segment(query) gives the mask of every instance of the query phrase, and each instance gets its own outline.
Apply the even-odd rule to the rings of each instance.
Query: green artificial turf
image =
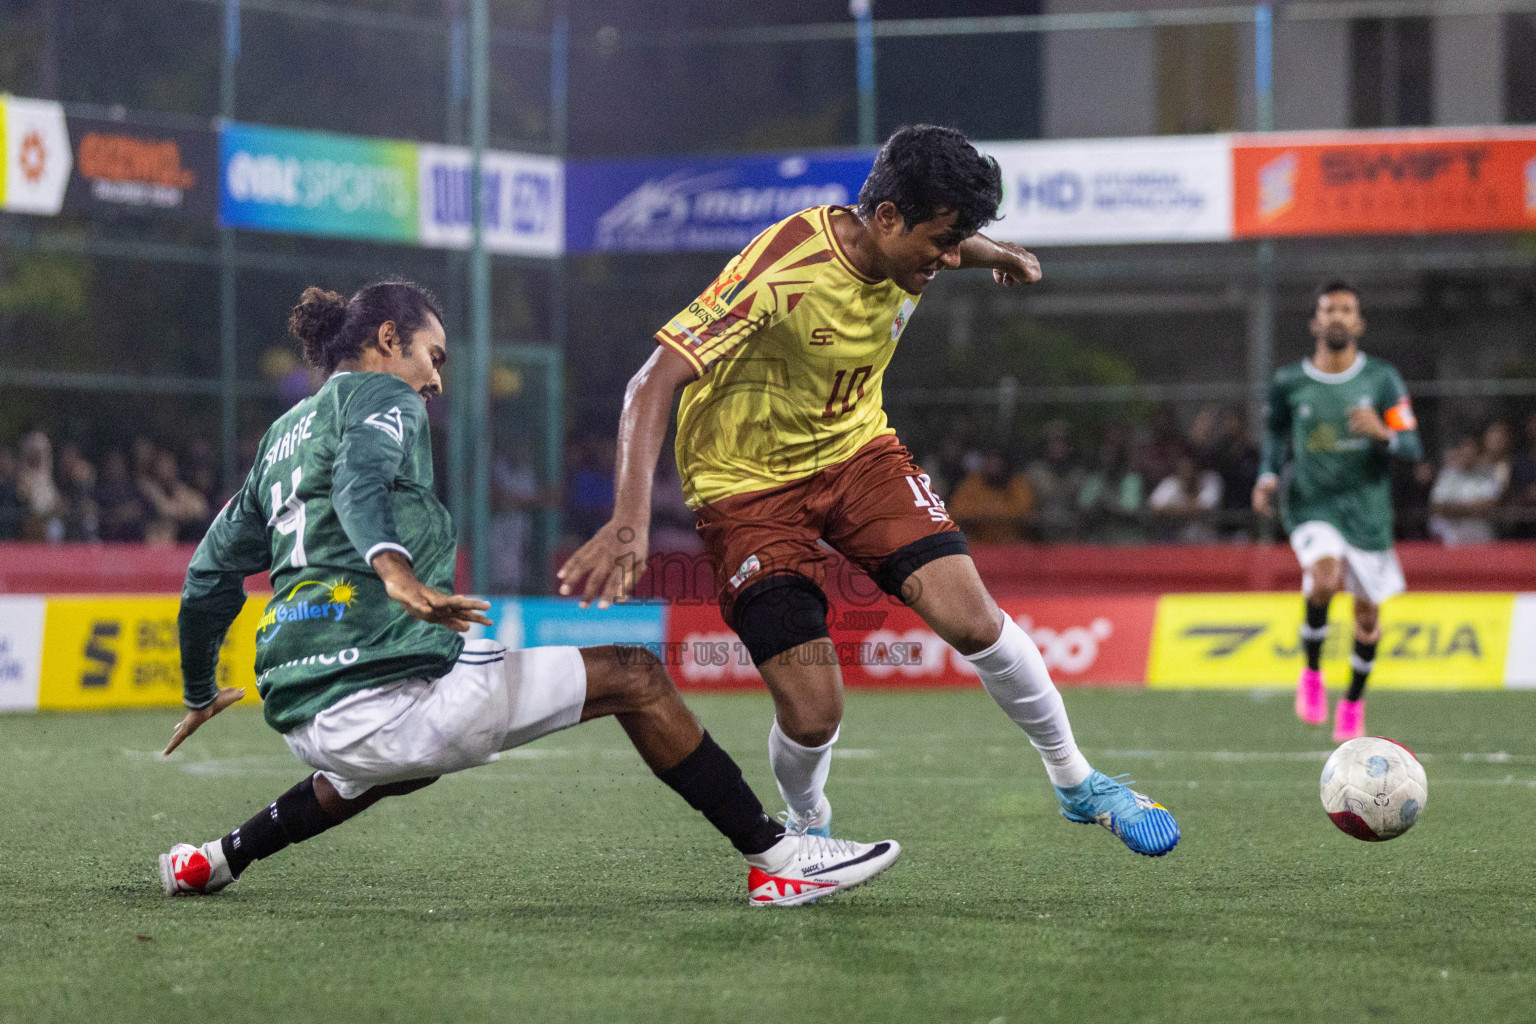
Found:
[[[1416,829],[1390,844],[1362,844],[1333,829],[1318,804],[1318,775],[1330,741],[1294,721],[1286,694],[1069,691],[1078,740],[1098,768],[1131,776],[1178,815],[1185,839],[1166,859],[1134,857],[1105,830],[1060,819],[1036,755],[980,691],[851,694],[829,790],[841,835],[901,840],[903,860],[871,885],[806,908],[748,908],[742,862],[706,824],[645,771],[612,721],[581,726],[408,797],[383,803],[342,827],[257,865],[218,897],[166,899],[160,892],[154,856],[177,841],[203,842],[233,827],[304,774],[254,710],[233,710],[207,726],[168,762],[153,757],[177,718],[175,711],[0,717],[0,1020],[210,1022],[656,1021],[1342,1021],[1367,1020],[1504,1022],[1536,1018],[1536,693],[1380,694],[1370,701],[1370,725],[1424,754],[1430,798]],[[690,698],[695,709],[765,798],[773,793],[764,751],[771,706],[758,695]]]

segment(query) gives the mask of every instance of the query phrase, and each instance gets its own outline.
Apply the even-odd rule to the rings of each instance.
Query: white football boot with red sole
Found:
[[[159,854],[159,869],[164,890],[167,895],[208,894],[221,890],[235,880],[223,853],[221,840],[215,840],[200,847],[182,843],[174,845],[169,853]]]
[[[900,857],[900,845],[891,839],[870,844],[807,834],[790,833],[784,841],[794,841],[797,845],[782,865],[772,865],[772,870],[752,864],[749,869],[749,902],[754,906],[786,906],[812,903],[825,896],[862,884],[882,872]]]

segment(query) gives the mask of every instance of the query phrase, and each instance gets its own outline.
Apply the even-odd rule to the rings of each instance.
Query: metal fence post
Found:
[[[239,480],[237,395],[238,387],[238,355],[236,253],[236,240],[233,228],[221,227],[219,231],[220,323],[220,375],[221,475],[225,489],[233,489]],[[236,72],[240,49],[240,0],[225,0],[220,99],[221,118],[226,121],[234,119],[236,106]]]
[[[470,267],[471,347],[469,440],[471,492],[469,504],[471,549],[471,589],[476,593],[487,593],[490,581],[489,516],[491,457],[491,439],[489,427],[489,378],[491,370],[490,333],[491,274],[489,257],[483,233],[484,207],[482,162],[488,138],[489,60],[489,27],[488,0],[471,0],[469,62],[470,66],[471,148],[471,244]]]

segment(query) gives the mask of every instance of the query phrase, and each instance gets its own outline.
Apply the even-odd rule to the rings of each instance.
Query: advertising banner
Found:
[[[1233,155],[1236,234],[1240,237],[1356,235],[1529,230],[1536,227],[1536,131],[1515,129],[1325,133],[1236,137]]]
[[[1057,684],[1140,685],[1144,679],[1156,607],[1154,597],[1070,598],[1004,599],[999,605],[1033,637]],[[909,608],[883,600],[867,608],[835,610],[830,630],[845,684],[854,687],[926,686],[977,686],[977,675],[966,660],[944,642]],[[688,689],[727,689],[762,686],[761,679],[744,646],[726,626],[714,604],[677,604],[668,609],[666,659],[679,686]]]
[[[984,230],[990,237],[1032,245],[1114,243],[1227,241],[1232,238],[1232,162],[1229,136],[1215,136],[978,143],[978,149],[996,158],[1002,170],[1004,197],[1000,220]]]
[[[418,239],[418,146],[414,143],[229,123],[220,131],[220,222],[222,226],[315,235],[413,243]]]
[[[485,214],[483,226],[486,248],[493,252],[518,255],[553,257],[561,255],[564,244],[564,175],[561,161],[554,157],[504,152],[485,152],[482,161]],[[471,152],[467,148],[426,145],[419,146],[420,220],[420,244],[427,246],[466,249],[471,245]]]
[[[569,252],[624,251],[734,251],[745,247],[761,230],[805,208],[820,205],[844,205],[854,202],[874,159],[869,150],[737,157],[661,158],[644,160],[572,161],[566,163],[566,243]]]
[[[593,646],[607,644],[637,644],[656,648],[666,637],[666,606],[661,603],[641,602],[613,605],[606,609],[590,608],[583,611],[575,599],[561,598],[522,597],[493,600],[488,616],[495,623],[493,628],[480,627],[481,631],[511,649],[538,646]]]
[[[56,102],[0,96],[0,136],[3,140],[4,160],[0,167],[0,210],[53,216],[60,212],[71,166],[70,142],[62,105]]]
[[[178,596],[136,596],[132,597],[49,597],[43,636],[42,670],[37,706],[43,709],[92,709],[140,706],[179,706],[182,702],[182,680],[177,626]],[[255,686],[255,632],[268,595],[251,596],[230,630],[219,655],[218,685],[247,687],[246,703],[259,703]]]
[[[64,207],[106,217],[124,212],[171,214],[210,220],[217,216],[218,142],[216,132],[158,128],[118,121],[73,117],[67,123],[74,154],[74,171],[64,195]]]
[[[1515,595],[1505,671],[1505,682],[1510,688],[1536,689],[1536,594],[1525,593]]]
[[[0,596],[0,710],[37,710],[46,599],[36,596]]]
[[[1242,687],[1295,684],[1302,662],[1298,632],[1302,619],[1302,600],[1294,593],[1164,595],[1159,601],[1147,677],[1152,688]],[[1503,686],[1515,595],[1490,593],[1409,593],[1384,604],[1381,615],[1382,636],[1371,681],[1372,688],[1477,689]],[[1341,686],[1349,682],[1353,602],[1342,596],[1330,608],[1330,632],[1323,654],[1323,671],[1330,685]]]

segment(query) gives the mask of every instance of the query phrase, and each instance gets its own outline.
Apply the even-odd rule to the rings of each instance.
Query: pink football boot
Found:
[[[1353,701],[1342,699],[1337,703],[1333,740],[1338,743],[1365,736],[1364,713],[1364,702],[1363,698]]]
[[[1295,704],[1295,710],[1298,718],[1305,723],[1314,726],[1324,724],[1328,717],[1327,700],[1321,671],[1304,667],[1297,685]]]

